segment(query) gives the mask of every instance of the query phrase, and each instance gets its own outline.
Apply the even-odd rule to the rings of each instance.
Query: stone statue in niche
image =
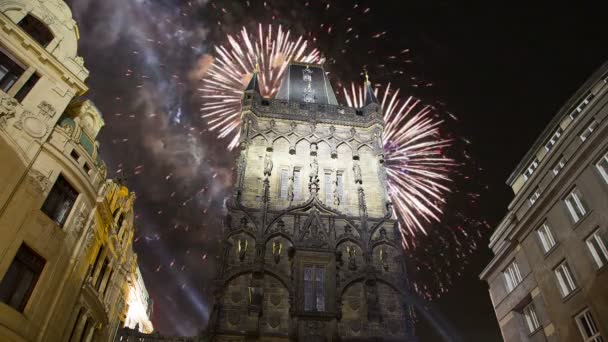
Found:
[[[334,187],[333,194],[333,202],[335,206],[339,206],[340,204],[340,196],[337,187],[338,185],[336,181],[336,186]]]
[[[382,246],[380,250],[380,259],[383,267],[385,271],[388,271],[389,269],[388,259],[390,256],[390,250],[386,249],[386,247]]]
[[[360,215],[367,215],[367,209],[365,201],[365,195],[364,190],[360,185],[358,189],[358,193],[359,205]]]
[[[310,177],[310,182],[312,182],[316,179],[318,179],[318,174],[319,166],[316,157],[313,157],[310,164],[311,169],[309,177]]]
[[[273,243],[272,250],[273,258],[276,264],[277,264],[280,262],[280,258],[282,250],[282,243],[278,240],[274,240]]]
[[[385,228],[381,228],[379,231],[380,235],[380,239],[383,240],[387,240],[387,233]]]
[[[293,176],[289,176],[288,183],[287,194],[287,198],[291,203],[294,199],[294,185]]]
[[[241,260],[241,263],[244,259],[245,258],[248,247],[248,240],[244,239],[243,240],[239,239],[237,245],[237,250],[240,262]]]
[[[264,163],[264,175],[267,179],[270,176],[273,168],[273,164],[272,159],[269,152],[265,154]]]
[[[310,148],[310,155],[315,156],[316,156],[318,151],[318,147],[316,143],[311,143]]]
[[[354,162],[353,167],[353,171],[354,175],[355,183],[362,184],[362,178],[361,169],[358,163],[359,162]]]
[[[248,226],[248,221],[246,217],[244,216],[243,216],[240,221],[241,225],[241,229],[246,230]]]
[[[346,249],[348,256],[348,268],[351,270],[355,270],[357,269],[356,260],[356,251],[355,247],[351,246],[352,245],[347,245]]]

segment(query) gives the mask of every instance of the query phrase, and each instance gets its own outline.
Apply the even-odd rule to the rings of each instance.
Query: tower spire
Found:
[[[251,78],[245,90],[245,92],[250,91],[254,91],[258,93],[260,93],[259,83],[258,79],[259,67],[259,63],[256,57],[256,62],[254,70]]]
[[[366,106],[372,103],[377,104],[379,104],[374,92],[371,82],[370,82],[368,73],[366,69],[364,69],[365,79],[365,106]]]

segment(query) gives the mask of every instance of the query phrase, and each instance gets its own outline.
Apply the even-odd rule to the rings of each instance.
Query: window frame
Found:
[[[505,280],[505,286],[507,293],[511,293],[523,280],[519,267],[515,259],[513,259],[505,268],[502,273]]]
[[[60,173],[56,179],[51,189],[47,194],[45,200],[40,208],[41,211],[61,228],[65,228],[64,227],[73,211],[76,204],[81,194],[76,187],[72,185],[70,181]],[[73,192],[70,196],[74,196],[71,204],[59,221],[57,219],[58,204],[54,204],[47,202],[51,200],[51,196],[56,186],[60,186],[64,187],[67,184]],[[65,191],[60,194],[61,198],[64,202],[67,196]],[[65,184],[61,185],[57,185],[60,181],[65,183]],[[64,188],[62,191],[66,189]]]
[[[592,313],[589,307],[587,307],[576,315],[575,318],[576,324],[582,337],[584,342],[596,342],[603,341],[603,338],[599,329],[596,323]],[[581,318],[586,318],[585,322],[590,324],[586,326],[589,328],[589,332],[593,335],[589,336],[587,333],[587,330],[583,325]]]
[[[306,262],[302,264],[302,310],[307,313],[322,313],[328,311],[327,278],[327,265],[320,263]],[[307,297],[306,269],[311,269],[310,289],[312,298]],[[311,299],[312,308],[307,308],[307,298]],[[322,280],[319,282],[318,275],[319,270],[322,270]],[[322,307],[319,308],[320,293],[322,296]]]
[[[24,276],[28,271],[32,276],[26,290],[22,295],[21,299],[17,306],[14,306],[13,303],[1,301],[5,304],[20,312],[24,312],[25,309],[30,300],[35,289],[44,271],[47,261],[47,260],[24,242],[23,242],[17,250],[6,272],[0,281],[0,290],[7,279],[8,272],[17,272],[12,276],[16,277],[16,282],[7,294],[11,296],[8,300],[12,301],[20,287],[24,286]]]
[[[531,302],[522,309],[522,312],[524,320],[528,329],[528,334],[532,334],[539,330],[542,326],[539,321],[535,306],[533,302]]]
[[[608,152],[606,152],[595,164],[595,166],[598,171],[605,182],[607,185],[608,183]],[[603,163],[607,164],[605,166],[607,167],[604,167],[599,165]]]
[[[572,221],[576,224],[580,222],[590,211],[585,202],[583,198],[582,193],[577,187],[573,187],[570,191],[566,197],[564,197],[563,201],[568,211],[570,217]],[[576,209],[578,209],[579,213]]]
[[[569,297],[571,294],[576,292],[579,288],[569,265],[566,260],[563,260],[558,266],[553,269],[554,274],[555,274],[558,286],[563,299]],[[561,274],[565,275],[565,279],[561,277]],[[558,272],[560,269],[562,273]]]
[[[553,164],[552,171],[554,176],[557,176],[562,171],[565,166],[567,161],[563,155],[560,156],[560,157],[554,165]]]
[[[557,246],[557,242],[549,225],[546,221],[542,224],[536,229],[536,233],[542,248],[544,256],[546,255],[551,251]]]
[[[608,265],[608,248],[606,245],[606,243],[600,234],[600,230],[598,226],[585,240],[585,244],[593,260],[595,265],[598,270]],[[595,245],[590,240],[594,240],[598,247],[600,251],[597,250]]]

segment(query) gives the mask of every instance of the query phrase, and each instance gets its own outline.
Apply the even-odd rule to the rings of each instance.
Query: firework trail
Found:
[[[448,186],[451,181],[449,175],[457,163],[444,155],[444,149],[451,147],[451,140],[441,136],[440,129],[443,121],[435,119],[432,106],[421,104],[420,100],[410,96],[404,99],[399,97],[400,89],[392,90],[389,83],[379,95],[377,87],[375,91],[377,98],[381,98],[380,105],[383,111],[385,126],[383,137],[389,194],[393,203],[396,216],[399,220],[403,246],[408,249],[412,237],[419,233],[426,233],[425,226],[434,221],[440,222],[442,214],[442,207],[445,202],[445,195],[451,190]],[[365,101],[364,88],[351,83],[351,89],[344,88],[343,93],[348,106],[358,108],[363,107]]]
[[[243,91],[255,69],[259,67],[259,78],[261,95],[265,97],[273,97],[278,90],[282,76],[288,64],[292,61],[310,63],[323,63],[324,59],[317,49],[309,48],[308,43],[302,36],[292,40],[290,30],[284,31],[281,26],[268,25],[266,31],[259,23],[257,35],[251,35],[244,26],[237,36],[228,35],[228,46],[216,46],[215,51],[217,56],[202,81],[201,93],[205,103],[201,106],[202,118],[206,119],[210,130],[217,132],[219,138],[230,137],[229,149],[233,149],[237,145],[239,136],[241,101]]]

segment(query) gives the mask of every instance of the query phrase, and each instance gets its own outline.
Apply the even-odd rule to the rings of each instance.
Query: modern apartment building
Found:
[[[504,341],[604,341],[608,339],[608,87],[608,62],[589,78],[555,116],[539,137],[507,181],[516,195],[508,207],[508,212],[491,237],[490,247],[495,255],[480,277],[489,284],[489,290]]]

